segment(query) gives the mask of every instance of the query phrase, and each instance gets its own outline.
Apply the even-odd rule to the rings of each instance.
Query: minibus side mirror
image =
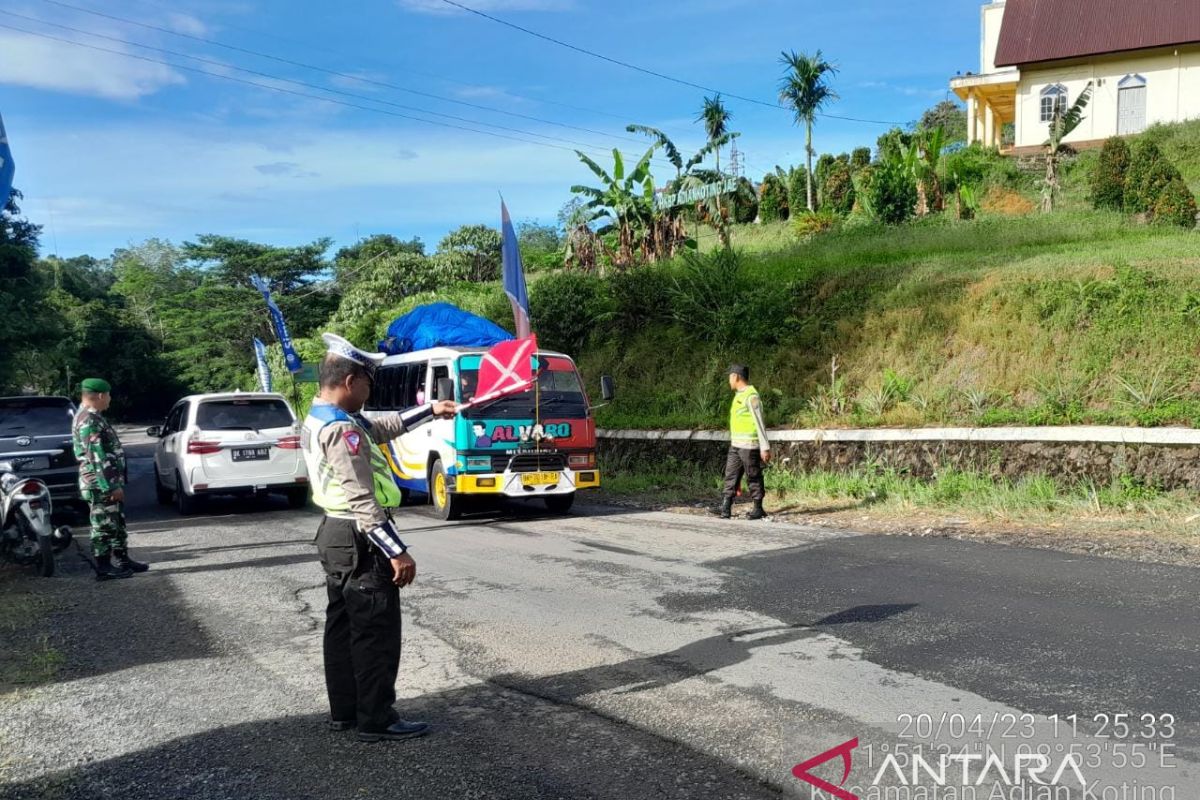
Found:
[[[601,376],[601,395],[603,400],[607,403],[613,400],[615,396],[615,385],[612,376],[606,375]]]

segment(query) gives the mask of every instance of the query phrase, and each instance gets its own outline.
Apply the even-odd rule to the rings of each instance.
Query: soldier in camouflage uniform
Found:
[[[75,455],[80,465],[80,488],[83,499],[89,504],[92,547],[96,562],[97,581],[125,578],[148,569],[148,565],[134,561],[128,555],[124,510],[124,487],[126,468],[124,450],[115,431],[102,415],[111,404],[111,387],[105,380],[92,378],[81,382],[82,395],[80,408],[73,421],[72,434]]]

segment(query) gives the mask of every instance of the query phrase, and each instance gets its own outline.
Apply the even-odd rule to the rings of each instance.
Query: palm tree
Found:
[[[780,85],[780,102],[794,112],[797,124],[804,123],[806,131],[806,184],[807,206],[810,212],[814,210],[812,158],[814,154],[812,143],[812,131],[816,116],[825,105],[839,97],[826,82],[827,76],[837,75],[838,67],[824,59],[821,50],[810,56],[806,53],[782,52],[780,61],[787,69]]]
[[[704,98],[704,106],[695,121],[703,123],[709,145],[723,138],[728,131],[728,124],[731,119],[732,115],[722,102],[718,92],[713,98]],[[720,147],[714,147],[716,171],[720,173],[720,164],[719,159]]]
[[[1050,136],[1044,145],[1047,149],[1046,158],[1046,176],[1043,188],[1042,212],[1051,213],[1060,188],[1058,170],[1060,157],[1064,147],[1063,140],[1077,128],[1083,120],[1083,112],[1090,100],[1093,84],[1089,82],[1071,108],[1064,113],[1056,106],[1054,116],[1050,126]]]

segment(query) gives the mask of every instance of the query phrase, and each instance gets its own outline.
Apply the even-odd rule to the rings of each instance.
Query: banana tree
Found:
[[[1042,212],[1047,213],[1052,212],[1060,189],[1059,166],[1064,147],[1064,140],[1080,125],[1084,118],[1083,113],[1091,97],[1093,86],[1090,80],[1073,105],[1064,113],[1056,105],[1054,116],[1050,124],[1049,138],[1044,144],[1046,151],[1046,173],[1042,194]]]
[[[619,149],[613,148],[613,167],[611,174],[586,154],[576,151],[578,157],[601,180],[601,187],[577,185],[570,188],[572,192],[588,199],[585,208],[595,212],[591,222],[609,221],[606,227],[601,229],[600,234],[610,231],[616,234],[617,246],[613,261],[620,267],[629,267],[639,253],[644,257],[650,256],[646,234],[653,226],[654,181],[650,171],[650,161],[658,145],[651,146],[631,170],[626,170],[624,158]]]
[[[631,124],[625,129],[629,132],[646,135],[654,139],[676,170],[676,178],[667,188],[672,192],[688,189],[719,180],[723,177],[719,171],[697,169],[710,155],[714,155],[741,135],[739,132],[721,131],[685,162],[679,149],[667,135],[659,129],[648,126]],[[717,230],[723,242],[728,246],[729,238],[727,215],[721,205],[719,196],[697,204],[696,213]],[[678,242],[686,239],[682,217],[674,211],[668,211],[666,228],[669,241]],[[674,254],[675,246],[671,245],[669,249]]]
[[[939,212],[944,210],[944,195],[939,170],[942,152],[945,144],[945,135],[943,127],[939,126],[931,130],[921,129],[915,138],[918,199],[918,214],[923,216],[931,211]]]

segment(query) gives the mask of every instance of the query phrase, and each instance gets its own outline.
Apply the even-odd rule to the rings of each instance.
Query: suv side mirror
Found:
[[[601,376],[601,394],[602,398],[606,403],[612,401],[615,396],[615,386],[613,378],[608,375]]]
[[[454,396],[454,381],[450,378],[439,378],[436,383],[436,394],[434,399],[439,400],[453,400]]]
[[[152,426],[146,430],[146,435],[152,438],[161,438],[163,431],[162,427],[158,426]]]

